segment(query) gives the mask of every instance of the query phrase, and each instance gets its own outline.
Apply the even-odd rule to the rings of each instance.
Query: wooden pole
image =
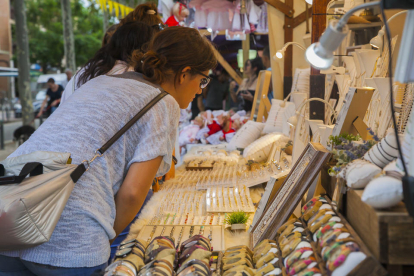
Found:
[[[30,124],[34,118],[32,101],[30,85],[30,73],[29,50],[28,33],[26,19],[26,8],[24,0],[14,0],[14,6],[16,26],[16,33],[18,68],[19,74],[18,78],[19,96],[22,107],[22,115],[23,125]]]
[[[250,34],[246,34],[246,39],[242,41],[243,57],[243,66],[244,66],[246,62],[249,58],[250,44]],[[243,72],[244,78],[246,78],[244,71]]]
[[[217,49],[213,47],[213,51],[215,52],[216,57],[218,61],[232,78],[236,81],[236,83],[240,85],[242,83],[242,79],[237,73],[231,66],[223,57],[217,50]]]
[[[284,84],[283,82],[284,99],[290,93],[292,85],[293,77],[292,77],[293,55],[293,51],[292,47],[288,47],[285,52],[284,57]],[[285,15],[284,36],[284,41],[285,43],[292,42],[293,40],[293,28],[294,18],[286,16]],[[285,0],[285,4],[293,10],[293,0]]]
[[[75,50],[74,41],[74,37],[72,25],[71,8],[71,1],[69,0],[61,0],[62,18],[63,27],[64,41],[64,48],[66,63],[66,67],[70,69],[74,72],[76,71]]]
[[[314,0],[312,7],[312,26],[311,39],[313,43],[317,42],[325,30],[326,26],[326,11],[328,0]],[[325,95],[325,75],[321,74],[319,70],[311,68],[310,81],[310,93],[309,98],[319,98],[324,99]],[[313,101],[308,104],[310,104],[310,113],[309,115],[310,119],[317,119],[324,120],[325,104],[317,101]]]

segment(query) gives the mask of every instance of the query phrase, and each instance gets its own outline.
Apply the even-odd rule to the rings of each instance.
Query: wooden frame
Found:
[[[337,121],[333,130],[332,133],[333,136],[337,136],[343,133],[354,134],[354,135],[358,134],[357,127],[359,128],[362,136],[366,135],[363,132],[364,129],[357,124],[355,126],[354,122],[359,122],[360,125],[361,121],[357,120],[359,118],[363,119],[367,110],[373,94],[375,89],[371,88],[355,88],[351,87],[348,92],[344,100],[344,103],[338,116]],[[365,129],[366,132],[366,126]]]
[[[309,143],[299,159],[295,164],[281,187],[277,192],[272,202],[252,230],[250,244],[253,247],[259,242],[265,239],[275,239],[277,230],[289,217],[293,212],[316,177],[323,166],[331,155],[320,143]]]
[[[252,224],[252,228],[250,229],[253,229],[259,220],[262,215],[268,208],[270,204],[273,200],[277,192],[280,188],[285,180],[287,176],[288,172],[282,174],[282,176],[278,176],[272,177],[271,178],[268,182],[263,195],[260,201],[259,202],[256,212],[255,212]]]
[[[268,97],[268,94],[270,86],[271,76],[272,78],[271,71],[263,70],[259,72],[254,98],[251,113],[250,120],[256,121],[258,122],[262,122],[261,118],[265,117],[266,120],[271,108],[271,104]]]

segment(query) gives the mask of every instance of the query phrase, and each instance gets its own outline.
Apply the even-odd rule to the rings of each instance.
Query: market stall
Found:
[[[120,271],[128,271],[129,275],[247,275],[400,275],[409,271],[414,259],[414,229],[413,220],[406,208],[408,197],[404,198],[403,183],[404,165],[409,166],[411,158],[411,125],[414,119],[411,113],[414,96],[414,84],[396,82],[390,87],[389,82],[393,67],[388,65],[392,58],[398,59],[397,45],[401,44],[403,23],[399,23],[399,35],[392,35],[388,44],[382,33],[381,45],[376,45],[372,37],[356,38],[359,28],[381,26],[379,17],[369,8],[375,6],[372,2],[362,14],[357,13],[356,2],[346,0],[343,4],[314,1],[314,9],[332,13],[323,24],[318,20],[313,20],[312,26],[315,42],[322,33],[321,26],[337,26],[338,18],[350,18],[341,30],[340,41],[330,42],[332,52],[324,56],[330,64],[318,67],[323,71],[295,68],[287,98],[268,101],[267,94],[271,73],[260,72],[251,114],[220,112],[203,114],[199,126],[182,139],[206,139],[210,144],[198,144],[188,147],[181,166],[176,168],[175,177],[164,182],[145,207],[118,250],[105,275],[116,275]],[[229,121],[240,124],[231,135],[222,130],[212,133],[213,125],[219,122],[223,129]],[[307,50],[307,59],[312,63],[311,51],[322,44],[316,44]],[[394,106],[397,119],[395,129],[390,104]],[[403,146],[403,160],[399,154],[399,140]],[[313,58],[321,53],[315,50]]]

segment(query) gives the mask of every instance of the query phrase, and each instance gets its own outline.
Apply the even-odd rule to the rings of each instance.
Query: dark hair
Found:
[[[119,25],[121,26],[129,22],[133,22],[137,21],[145,23],[151,26],[157,25],[159,24],[163,24],[163,23],[158,13],[157,6],[153,3],[145,3],[139,5],[131,12],[120,21]]]
[[[55,82],[54,78],[49,78],[47,82],[47,83],[51,83],[54,84]]]
[[[135,71],[143,73],[146,79],[152,82],[160,84],[164,82],[169,77],[174,76],[176,82],[183,69],[188,66],[192,69],[193,73],[206,71],[216,67],[217,61],[211,44],[205,37],[201,36],[198,30],[191,28],[177,26],[175,27],[170,27],[156,34],[148,47],[148,51],[144,54],[137,51],[133,53],[133,60],[135,64]]]
[[[146,24],[139,22],[131,22],[119,27],[113,35],[108,43],[97,52],[93,58],[88,61],[84,67],[85,69],[79,78],[78,87],[87,82],[87,81],[96,77],[107,73],[114,67],[116,60],[120,60],[129,63],[132,53],[136,50],[140,52],[143,51],[146,45],[151,40],[155,30]]]
[[[119,26],[119,24],[115,24],[111,26],[107,29],[102,41],[102,47],[109,43],[110,39],[115,32],[116,30]]]
[[[262,59],[259,57],[255,57],[257,58],[251,59],[246,61],[246,64],[250,61],[251,66],[254,71],[255,75],[258,76],[258,75],[261,70],[265,70],[265,68],[263,64]],[[256,71],[255,69],[256,67]]]
[[[269,58],[270,58],[270,51],[268,46],[266,46],[263,50],[263,56],[265,56]]]

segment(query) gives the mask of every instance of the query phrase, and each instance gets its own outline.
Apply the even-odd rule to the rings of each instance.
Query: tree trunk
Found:
[[[66,67],[70,69],[74,72],[76,71],[75,53],[74,38],[73,30],[72,26],[71,7],[71,5],[70,0],[61,0],[62,17],[64,41],[64,48],[66,64]]]
[[[104,9],[103,14],[103,33],[105,34],[109,26],[109,17],[108,19],[109,14],[107,10],[106,12]]]
[[[30,74],[29,51],[28,33],[26,19],[26,8],[24,0],[14,0],[15,19],[16,25],[17,52],[18,68],[19,73],[18,80],[18,84],[20,100],[22,108],[22,114],[23,126],[31,123],[34,117],[33,110],[31,91],[30,86]]]

